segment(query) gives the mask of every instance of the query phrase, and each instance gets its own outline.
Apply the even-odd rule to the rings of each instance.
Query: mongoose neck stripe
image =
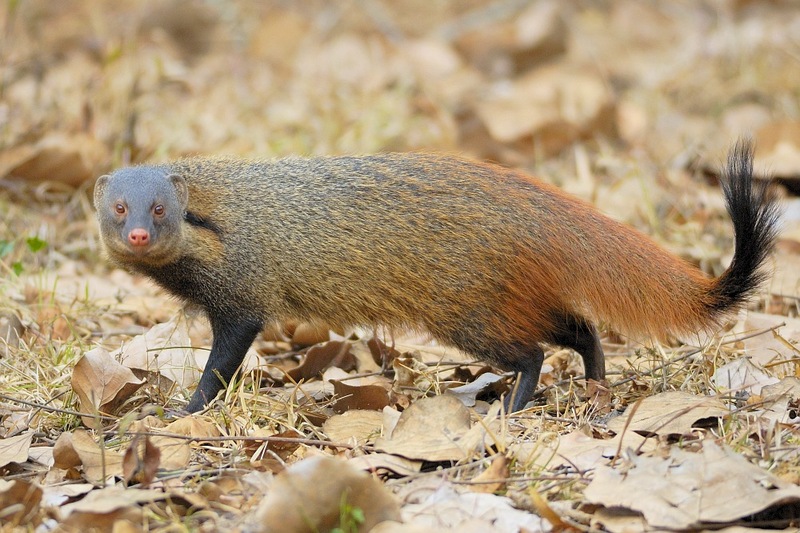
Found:
[[[218,235],[222,235],[222,230],[217,224],[189,211],[184,214],[184,220],[189,224],[195,227],[200,228],[206,229],[211,231]]]

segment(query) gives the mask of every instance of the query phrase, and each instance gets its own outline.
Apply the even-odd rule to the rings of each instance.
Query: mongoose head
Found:
[[[170,173],[168,167],[154,166],[140,166],[120,169],[109,175],[100,176],[95,184],[94,201],[100,228],[101,240],[110,259],[128,265],[160,266],[178,259],[182,251],[184,217],[188,202],[188,187],[183,177]]]

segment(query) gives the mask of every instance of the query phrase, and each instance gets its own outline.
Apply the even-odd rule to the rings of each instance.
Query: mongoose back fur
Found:
[[[660,338],[708,327],[745,302],[763,279],[762,264],[773,246],[778,209],[763,185],[752,182],[752,146],[739,143],[729,154],[724,191],[736,238],[733,262],[719,278],[710,279],[638,232],[601,214],[597,209],[519,171],[451,156],[411,153],[348,157],[288,158],[265,162],[222,158],[189,158],[162,165],[128,167],[97,179],[95,201],[105,253],[112,263],[148,276],[175,295],[203,307],[210,320],[214,337],[209,362],[187,409],[195,412],[214,398],[235,373],[252,341],[266,322],[287,319],[323,320],[330,324],[425,328],[437,339],[519,375],[511,409],[520,410],[534,393],[544,357],[540,342],[576,349],[583,359],[587,378],[602,380],[605,374],[604,356],[594,324],[601,320],[624,332]]]

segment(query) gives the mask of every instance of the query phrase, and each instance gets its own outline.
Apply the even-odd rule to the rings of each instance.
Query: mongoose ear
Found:
[[[188,205],[188,187],[185,180],[182,176],[175,174],[170,174],[169,179],[175,188],[178,199],[181,205],[181,208],[185,210]]]
[[[108,184],[110,177],[109,175],[101,175],[96,181],[94,187],[94,196],[93,194],[95,210],[101,211],[101,202]]]

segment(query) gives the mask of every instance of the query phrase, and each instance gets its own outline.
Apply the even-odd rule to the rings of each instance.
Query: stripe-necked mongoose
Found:
[[[752,182],[752,147],[745,141],[730,151],[723,187],[735,234],[735,252],[728,270],[713,280],[638,232],[601,214],[596,208],[518,171],[450,156],[414,153],[250,161],[221,158],[190,158],[163,165],[125,167],[97,180],[94,199],[106,255],[116,265],[147,275],[170,292],[203,308],[211,321],[213,336],[211,356],[187,409],[195,412],[214,398],[235,373],[251,343],[267,321],[287,319],[324,320],[327,324],[426,328],[436,339],[519,375],[513,410],[521,409],[533,395],[543,362],[542,342],[573,348],[583,359],[586,377],[600,381],[605,375],[603,352],[593,323],[604,321],[624,332],[660,337],[706,328],[745,302],[765,276],[761,268],[776,238],[777,208],[764,186]]]

